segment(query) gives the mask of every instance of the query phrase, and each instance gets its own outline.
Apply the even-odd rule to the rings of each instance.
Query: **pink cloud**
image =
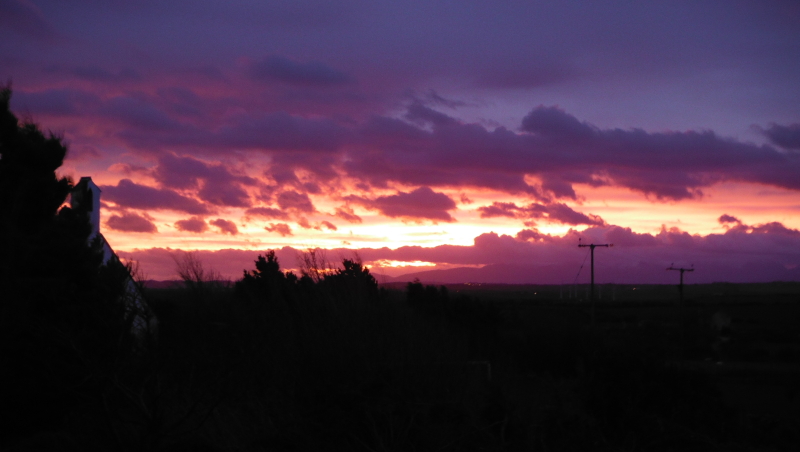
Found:
[[[176,221],[175,225],[178,230],[186,232],[201,233],[208,231],[208,224],[200,217],[195,216],[188,219]]]
[[[351,223],[361,223],[362,219],[360,216],[356,215],[353,209],[348,206],[342,206],[337,208],[336,207],[335,216],[343,219]]]
[[[282,223],[269,223],[269,225],[263,228],[269,232],[276,232],[282,236],[282,237],[291,236],[293,235],[291,229],[288,224]]]
[[[322,221],[320,222],[319,223],[318,228],[324,228],[333,231],[337,231],[338,229],[335,225],[327,221]]]
[[[269,207],[256,207],[245,210],[246,215],[260,217],[270,219],[287,219],[288,215],[282,210],[277,209]]]
[[[112,215],[106,222],[106,226],[113,230],[124,232],[158,233],[156,225],[151,220],[144,216],[131,212],[125,212],[120,215]]]
[[[219,228],[220,232],[225,233],[232,235],[238,235],[238,229],[235,223],[231,221],[220,218],[213,220],[208,223]]]

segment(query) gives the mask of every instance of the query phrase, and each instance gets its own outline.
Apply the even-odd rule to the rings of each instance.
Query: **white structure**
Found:
[[[70,202],[71,208],[78,211],[82,210],[88,213],[92,227],[92,231],[88,239],[90,244],[98,235],[103,245],[103,265],[107,264],[112,258],[118,259],[116,255],[100,232],[100,199],[101,191],[97,185],[92,181],[91,177],[82,177],[72,190]]]
[[[106,265],[113,261],[121,264],[120,260],[100,231],[100,201],[101,191],[97,185],[92,181],[91,177],[82,177],[73,189],[70,198],[70,207],[77,211],[83,211],[88,214],[92,229],[88,239],[90,243],[99,237],[103,248],[103,257],[102,264]],[[126,283],[127,289],[124,296],[128,314],[132,316],[132,329],[138,336],[150,331],[154,332],[157,325],[155,317],[147,305],[139,286],[129,273]]]

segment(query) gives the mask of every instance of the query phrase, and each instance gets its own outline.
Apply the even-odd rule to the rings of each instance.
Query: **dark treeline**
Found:
[[[408,451],[650,450],[781,450],[798,441],[796,428],[747,420],[724,402],[716,385],[702,374],[672,366],[671,332],[656,325],[597,330],[583,307],[528,313],[500,308],[498,304],[449,293],[446,288],[410,283],[402,290],[382,290],[357,257],[330,266],[320,250],[302,254],[299,275],[283,271],[273,252],[262,254],[234,285],[220,284],[214,274],[190,254],[176,260],[183,287],[148,291],[130,282],[135,269],[113,260],[104,266],[98,242],[90,243],[87,215],[61,207],[73,182],[55,175],[67,151],[57,137],[43,135],[34,125],[20,123],[8,110],[9,89],[0,96],[0,223],[3,229],[0,274],[3,362],[1,449],[9,450]],[[697,324],[684,337],[698,357],[711,348],[713,339]],[[144,290],[147,310],[130,301]],[[153,315],[158,321],[137,325],[135,319]]]

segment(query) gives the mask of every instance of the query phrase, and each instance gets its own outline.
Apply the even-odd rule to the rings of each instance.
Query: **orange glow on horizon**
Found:
[[[106,222],[115,211],[103,210],[103,232],[117,250],[126,251],[159,247],[193,250],[246,249],[260,250],[290,246],[296,248],[397,248],[405,246],[432,247],[445,244],[468,246],[473,244],[475,237],[490,232],[514,236],[521,230],[529,228],[521,219],[503,217],[481,218],[477,208],[497,202],[513,202],[523,207],[532,201],[523,197],[487,191],[443,190],[453,200],[465,194],[472,202],[458,204],[457,209],[449,211],[456,221],[450,222],[413,221],[400,218],[388,218],[374,211],[356,205],[350,206],[363,222],[351,224],[332,214],[342,202],[323,195],[309,196],[319,211],[304,216],[312,227],[304,228],[297,223],[299,215],[287,220],[248,218],[243,208],[222,208],[215,214],[206,216],[206,222],[219,218],[234,222],[239,230],[237,235],[226,234],[211,226],[203,233],[179,231],[175,223],[192,215],[170,211],[147,211],[158,229],[156,234],[114,231],[108,228]],[[726,231],[717,220],[723,214],[731,215],[750,225],[778,221],[790,228],[800,228],[800,214],[796,193],[788,190],[749,184],[726,183],[709,188],[701,199],[667,202],[648,200],[643,195],[622,188],[575,186],[582,202],[564,202],[579,213],[599,215],[609,224],[626,227],[638,233],[658,233],[663,225],[669,228],[675,227],[688,233],[706,235]],[[540,233],[562,236],[570,230],[584,230],[586,225],[567,225],[538,218],[533,225]],[[291,230],[290,235],[282,236],[264,229],[268,224],[286,223]],[[322,221],[333,223],[338,229],[332,230],[320,226]],[[98,180],[111,185],[117,183],[106,175]]]

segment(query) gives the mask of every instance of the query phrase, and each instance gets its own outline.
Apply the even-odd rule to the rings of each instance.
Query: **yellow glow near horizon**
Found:
[[[436,265],[435,263],[416,260],[414,261],[407,261],[387,260],[382,260],[374,261],[371,266],[376,267],[391,267],[395,268],[402,267],[432,267]]]

